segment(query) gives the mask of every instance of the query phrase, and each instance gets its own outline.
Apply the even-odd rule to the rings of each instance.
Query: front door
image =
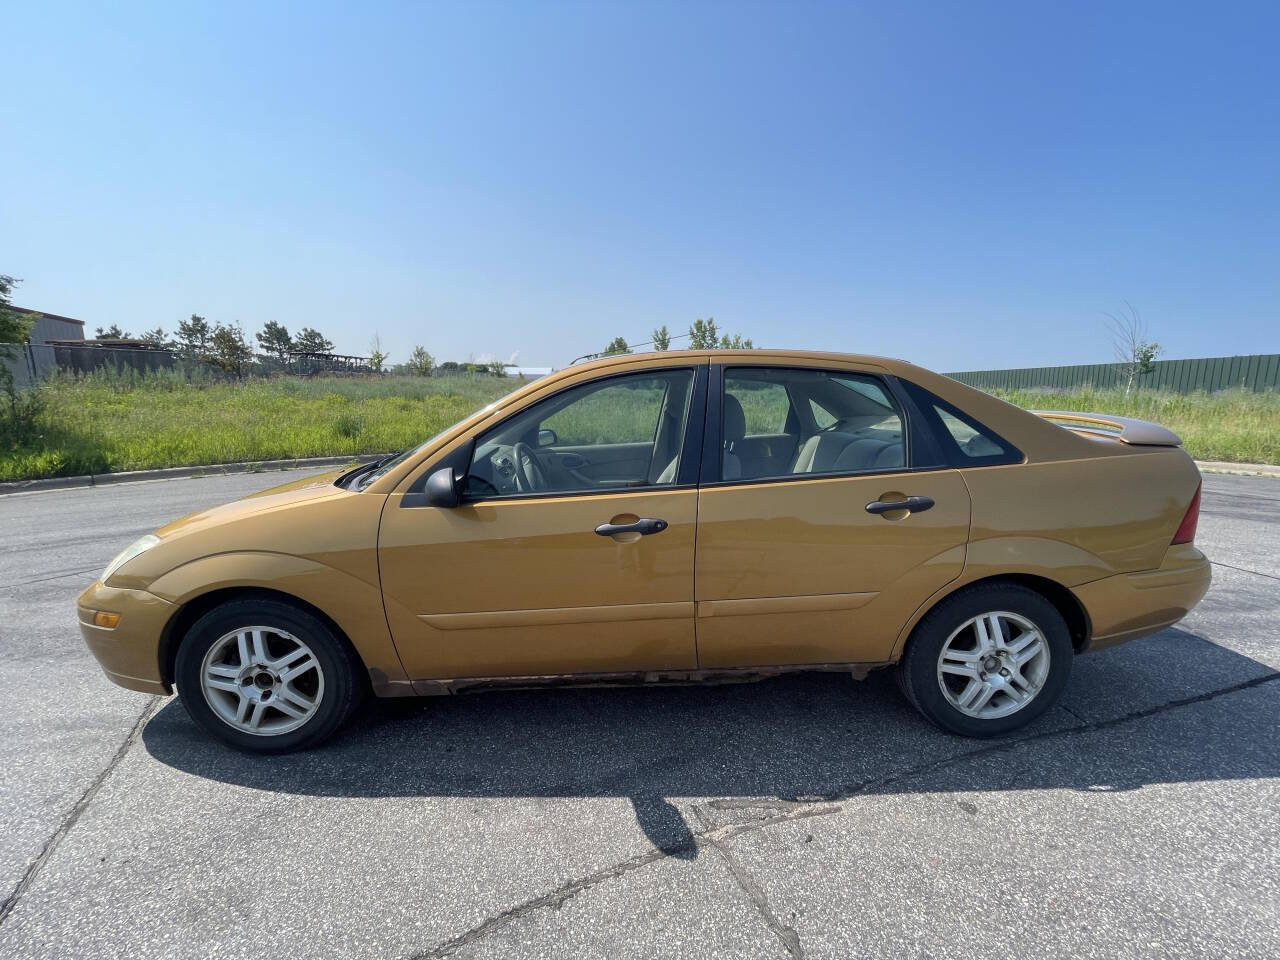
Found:
[[[886,661],[904,623],[931,594],[957,576],[964,566],[971,500],[958,470],[909,471],[904,417],[884,379],[871,373],[778,366],[723,369],[723,388],[709,408],[721,427],[721,463],[700,492],[696,573],[696,627],[700,668]],[[780,422],[793,434],[786,442],[771,442],[775,455],[760,456],[759,435],[776,436]],[[913,496],[916,510],[884,508]]]
[[[384,511],[379,538],[379,559],[387,616],[403,663],[413,679],[513,677],[693,669],[697,665],[693,627],[693,581],[697,499],[694,450],[699,449],[703,404],[694,400],[698,368],[672,366],[582,383],[526,407],[479,435],[468,449],[464,502],[453,510],[419,505],[417,498],[393,496]]]

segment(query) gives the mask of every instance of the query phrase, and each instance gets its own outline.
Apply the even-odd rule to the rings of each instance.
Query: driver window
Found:
[[[679,369],[615,377],[580,385],[542,401],[493,428],[477,440],[465,482],[465,495],[475,498],[614,490],[676,483],[694,372]]]

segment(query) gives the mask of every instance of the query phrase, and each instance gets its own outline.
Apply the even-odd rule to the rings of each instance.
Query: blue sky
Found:
[[[418,342],[441,359],[492,355],[530,365],[561,365],[620,334],[637,341],[662,322],[674,331],[705,315],[763,345],[891,354],[944,370],[1110,360],[1102,313],[1132,301],[1170,357],[1280,351],[1280,4],[954,3],[929,4],[234,4],[119,7],[22,3],[6,12],[5,148],[0,153],[0,272],[24,278],[17,303],[133,330],[175,324],[193,311],[256,331],[266,319],[321,328],[345,351],[364,354],[375,330],[397,362]]]

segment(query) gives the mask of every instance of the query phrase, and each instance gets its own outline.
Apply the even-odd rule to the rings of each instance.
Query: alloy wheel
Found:
[[[1006,717],[1026,707],[1040,692],[1050,674],[1050,647],[1041,630],[1027,618],[1008,611],[993,611],[970,618],[953,631],[943,645],[937,664],[938,682],[948,703],[966,716],[985,720]]]
[[[324,676],[320,662],[307,644],[291,634],[276,627],[247,626],[225,634],[210,647],[201,664],[200,677],[204,699],[217,716],[234,729],[257,736],[277,736],[297,729],[314,717],[324,695]]]

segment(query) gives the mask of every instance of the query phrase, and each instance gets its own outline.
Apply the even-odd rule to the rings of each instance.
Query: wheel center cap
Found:
[[[274,679],[270,674],[263,672],[257,674],[254,678],[255,685],[260,689],[270,689],[274,684]]]
[[[992,656],[988,656],[983,662],[983,667],[987,672],[992,672],[998,669],[1000,665],[1000,659],[994,655]]]

